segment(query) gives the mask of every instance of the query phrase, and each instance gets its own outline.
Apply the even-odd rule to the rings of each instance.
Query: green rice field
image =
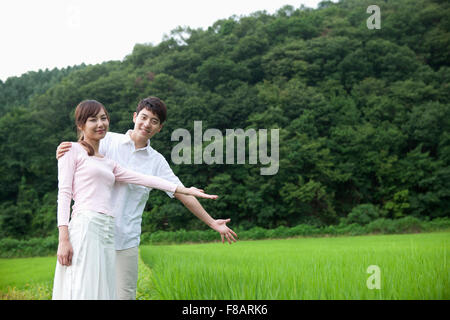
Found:
[[[421,300],[436,299],[448,300],[450,296],[449,280],[450,271],[447,265],[450,232],[394,235],[379,235],[344,237],[298,238],[278,240],[240,241],[231,245],[219,243],[154,246],[141,246],[140,251],[141,256],[137,299],[175,300],[180,299],[237,300],[362,299],[417,299]],[[0,299],[50,299],[56,257],[43,258],[0,259]]]

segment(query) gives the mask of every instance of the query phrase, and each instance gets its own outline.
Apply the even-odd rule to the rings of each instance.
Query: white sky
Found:
[[[11,76],[18,76],[29,71],[59,68],[81,64],[95,64],[111,60],[121,60],[131,52],[136,43],[152,43],[156,45],[161,42],[163,35],[180,26],[206,29],[219,19],[226,19],[234,14],[238,16],[264,10],[272,14],[287,3],[298,9],[302,4],[315,9],[320,0],[205,0],[162,0],[158,1],[144,0],[22,0],[1,0],[0,5],[0,79],[4,81]]]

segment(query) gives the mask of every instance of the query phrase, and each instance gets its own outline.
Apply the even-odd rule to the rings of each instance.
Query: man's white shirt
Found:
[[[149,175],[157,176],[179,185],[183,186],[180,180],[175,175],[164,157],[150,146],[150,139],[144,148],[136,149],[133,141],[130,136],[131,129],[125,134],[121,134],[110,132],[100,141],[99,152],[106,157],[115,161],[124,167],[134,171]],[[114,185],[112,196],[113,206],[113,213],[115,217],[115,245],[117,251],[139,246],[140,241],[142,214],[152,189],[142,186],[118,182]],[[173,193],[165,192],[172,198],[174,197]]]

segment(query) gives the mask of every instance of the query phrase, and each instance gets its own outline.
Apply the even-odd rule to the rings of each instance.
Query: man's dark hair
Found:
[[[140,101],[136,110],[137,115],[140,111],[145,108],[150,111],[157,115],[159,119],[161,124],[166,120],[167,114],[167,109],[165,104],[163,101],[156,97],[151,96],[144,99]]]

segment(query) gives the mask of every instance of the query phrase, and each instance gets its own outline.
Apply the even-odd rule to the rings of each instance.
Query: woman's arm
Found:
[[[73,193],[73,180],[76,168],[76,148],[74,145],[67,153],[58,160],[58,199],[57,216],[58,226],[65,225],[69,225],[70,211],[70,204],[72,199]]]
[[[205,194],[204,190],[193,187],[189,188],[175,184],[159,177],[149,175],[145,175],[131,170],[126,169],[117,164],[116,165],[113,171],[117,181],[141,185],[148,187],[170,192],[177,194],[191,195],[195,197],[209,199],[216,199],[219,197],[217,195],[213,195]]]
[[[59,231],[59,241],[57,254],[58,262],[64,266],[70,266],[73,254],[73,249],[70,242],[68,228],[70,213],[70,203],[72,199],[73,191],[73,179],[76,167],[76,152],[75,148],[73,148],[58,160],[58,196],[57,219]]]

